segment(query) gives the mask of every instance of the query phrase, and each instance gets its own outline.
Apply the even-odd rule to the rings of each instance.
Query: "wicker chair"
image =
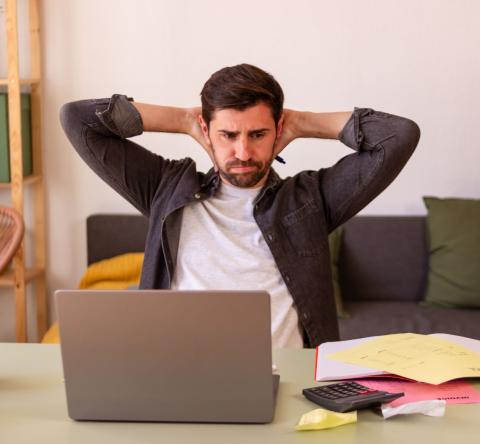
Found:
[[[24,224],[22,216],[18,212],[13,209],[8,207],[0,206],[0,274],[6,269],[19,247],[23,238],[24,232]]]

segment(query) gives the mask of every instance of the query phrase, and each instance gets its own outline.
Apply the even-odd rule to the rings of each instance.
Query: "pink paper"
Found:
[[[360,384],[376,390],[386,391],[393,393],[404,392],[404,396],[392,401],[389,406],[394,407],[413,402],[425,400],[435,400],[433,399],[445,400],[447,404],[480,403],[480,392],[473,386],[469,383],[463,380],[457,380],[449,381],[439,385],[435,385],[412,381],[384,379],[374,378],[376,379],[359,379],[355,381]]]

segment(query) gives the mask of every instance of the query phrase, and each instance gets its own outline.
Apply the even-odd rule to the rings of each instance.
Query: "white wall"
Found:
[[[86,266],[85,221],[87,215],[97,212],[134,212],[133,208],[102,183],[82,162],[69,144],[59,125],[58,110],[67,101],[125,93],[139,101],[185,106],[199,104],[199,91],[211,73],[224,66],[245,62],[256,64],[274,74],[284,89],[287,107],[315,111],[351,110],[355,106],[366,106],[412,118],[421,126],[422,137],[416,152],[402,173],[390,187],[363,211],[368,214],[424,214],[422,195],[480,197],[478,123],[478,105],[480,101],[480,2],[473,0],[372,0],[368,1],[246,0],[239,2],[223,0],[130,0],[44,0],[43,23],[44,53],[44,130],[48,228],[48,289],[51,294],[56,288],[75,287]],[[297,140],[283,152],[287,166],[276,166],[281,175],[293,174],[299,170],[330,165],[349,151],[337,141]],[[188,137],[147,134],[136,139],[152,150],[171,157],[193,156],[204,170],[209,167],[206,155]],[[10,340],[12,336],[6,314],[0,305],[1,326],[0,340]]]

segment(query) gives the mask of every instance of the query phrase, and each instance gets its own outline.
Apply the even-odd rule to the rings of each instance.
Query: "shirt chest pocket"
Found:
[[[312,256],[324,254],[327,247],[326,241],[321,234],[322,214],[317,204],[312,200],[308,200],[302,205],[282,217],[282,225],[287,239],[294,251],[300,256]]]

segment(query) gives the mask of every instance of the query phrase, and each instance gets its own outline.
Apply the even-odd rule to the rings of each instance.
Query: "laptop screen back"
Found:
[[[267,292],[188,291],[178,292],[158,290],[118,291],[60,290],[55,294],[59,319],[61,345],[69,414],[72,419],[83,420],[225,422],[271,422],[273,415],[274,403],[271,367],[270,299]]]

